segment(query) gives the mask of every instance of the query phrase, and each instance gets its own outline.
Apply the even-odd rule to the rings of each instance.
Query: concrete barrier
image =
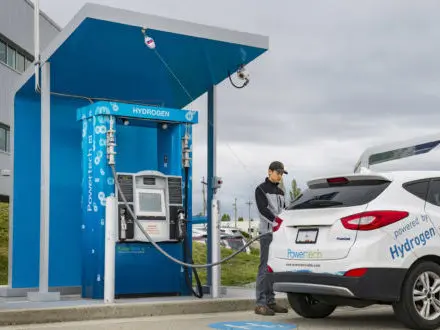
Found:
[[[117,303],[109,305],[102,304],[98,305],[88,305],[33,309],[16,309],[0,310],[0,326],[37,324],[46,323],[81,321],[105,319],[130,318],[154,316],[159,316],[187,314],[215,313],[245,311],[253,311],[255,307],[255,300],[247,298],[230,298],[212,299],[208,298],[201,300],[162,302]],[[276,301],[287,307],[288,303],[286,298],[281,298]]]

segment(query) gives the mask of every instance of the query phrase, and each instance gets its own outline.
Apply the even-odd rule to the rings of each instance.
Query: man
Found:
[[[275,313],[287,313],[287,309],[276,304],[275,301],[275,295],[273,291],[273,283],[266,277],[269,248],[272,238],[272,229],[275,222],[275,218],[285,207],[285,202],[284,193],[278,186],[281,181],[283,174],[287,174],[282,163],[278,161],[275,161],[270,164],[268,171],[268,177],[257,187],[255,192],[256,204],[259,212],[260,222],[260,234],[271,233],[260,238],[260,261],[256,285],[256,304],[255,313],[262,315],[275,315]]]

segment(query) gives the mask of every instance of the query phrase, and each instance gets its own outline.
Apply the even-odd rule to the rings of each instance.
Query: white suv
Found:
[[[296,313],[307,318],[323,318],[328,316],[339,306],[365,307],[374,304],[392,304],[396,316],[406,327],[414,329],[437,329],[440,324],[440,172],[418,171],[401,171],[384,173],[353,174],[315,180],[308,182],[308,187],[277,219],[269,254],[268,269],[274,282],[274,291],[287,293],[289,302]]]

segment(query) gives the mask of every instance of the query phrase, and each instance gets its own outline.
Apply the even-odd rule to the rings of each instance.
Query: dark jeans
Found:
[[[272,241],[272,234],[263,236],[260,240],[260,261],[256,283],[256,304],[259,306],[266,306],[275,303],[275,295],[273,291],[273,284],[271,280],[266,276],[267,272],[267,263],[268,259],[269,247]]]

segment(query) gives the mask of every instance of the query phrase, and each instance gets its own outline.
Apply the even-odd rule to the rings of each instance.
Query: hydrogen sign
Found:
[[[279,323],[268,322],[250,321],[241,321],[239,322],[223,322],[211,324],[208,326],[211,328],[221,330],[233,330],[237,329],[246,330],[268,330],[272,329],[277,330],[290,330],[297,329],[297,326],[293,324]]]

